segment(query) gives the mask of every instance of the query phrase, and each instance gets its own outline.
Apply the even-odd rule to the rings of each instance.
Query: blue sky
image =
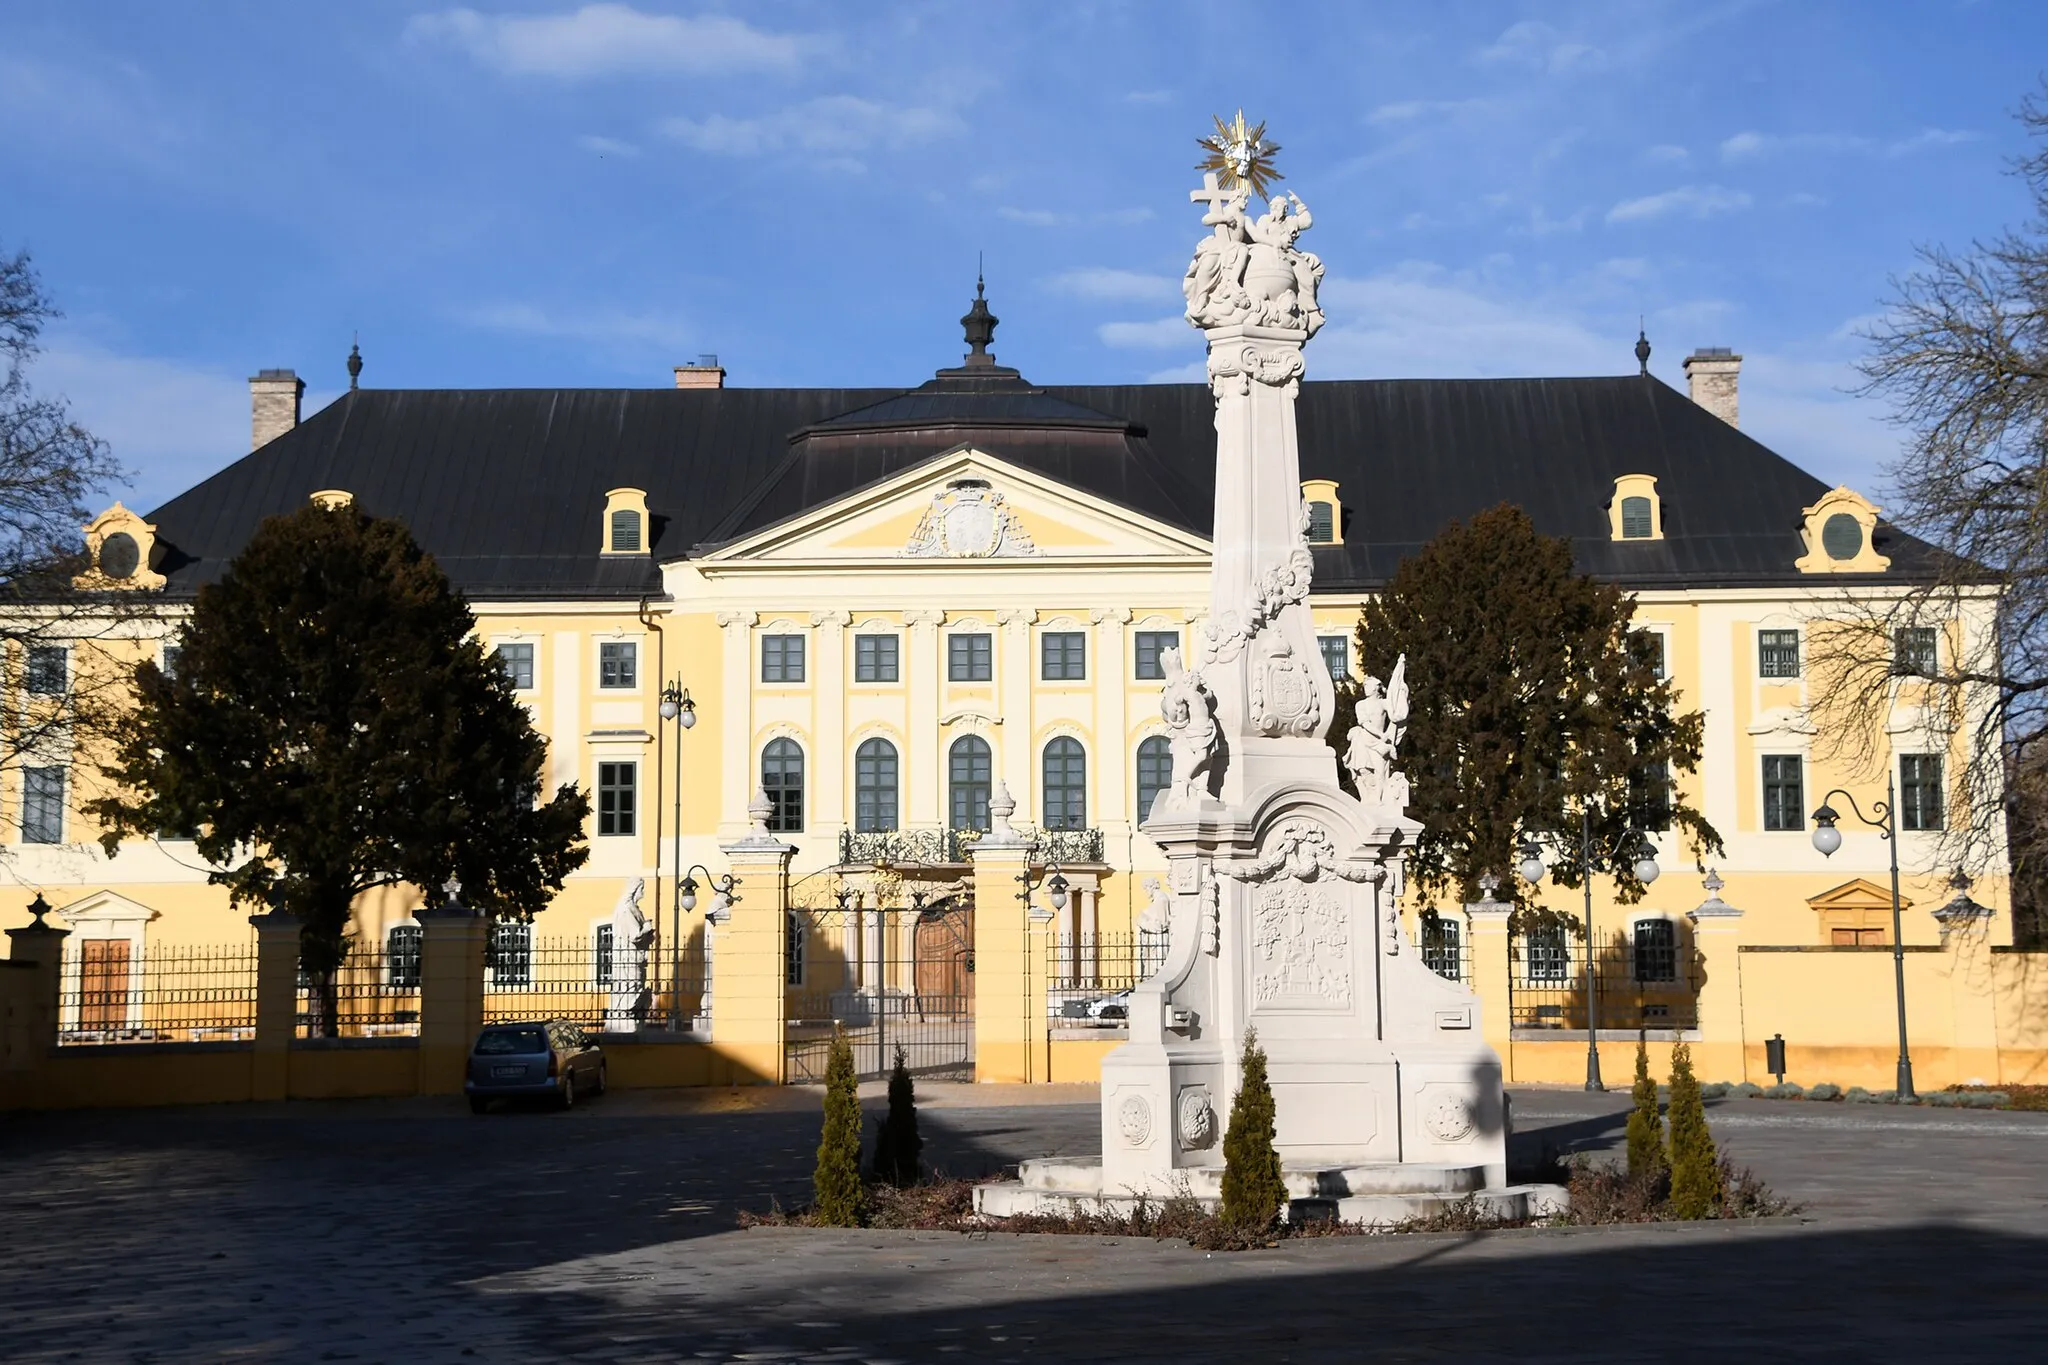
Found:
[[[1312,377],[1624,373],[1642,314],[1667,382],[1699,344],[1742,350],[1744,427],[1824,477],[1874,490],[1897,440],[1874,405],[1846,394],[1864,325],[1919,242],[1963,243],[2024,215],[2021,189],[2001,170],[2023,140],[2009,114],[2048,62],[2048,7],[2037,0],[1802,3],[1104,3],[412,4],[1,3],[0,248],[28,247],[66,312],[33,379],[67,396],[137,474],[129,498],[147,508],[246,451],[249,375],[262,366],[296,367],[315,407],[343,388],[350,336],[360,333],[367,386],[661,386],[672,364],[715,351],[739,385],[913,385],[956,359],[978,251],[985,254],[1000,358],[1039,382],[1121,382],[1189,374],[1201,341],[1179,318],[1178,278],[1200,229],[1185,197],[1208,116],[1242,107],[1281,143],[1286,183],[1312,207],[1330,323],[1308,350]]]

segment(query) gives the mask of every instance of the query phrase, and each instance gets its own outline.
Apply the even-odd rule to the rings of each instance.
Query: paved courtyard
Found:
[[[568,1114],[469,1115],[459,1101],[369,1101],[1,1118],[0,1358],[12,1361],[926,1361],[1726,1360],[2037,1360],[2048,1321],[2048,1115],[1728,1101],[1711,1110],[1722,1145],[1808,1209],[1799,1217],[1743,1226],[1698,1225],[1315,1241],[1237,1256],[1106,1239],[734,1229],[735,1208],[804,1197],[817,1131],[815,1091],[618,1093]],[[980,1174],[1032,1154],[1096,1150],[1092,1089],[925,1087],[928,1155],[951,1173]],[[1593,1152],[1619,1146],[1627,1096],[1522,1090],[1516,1093],[1517,1143]]]

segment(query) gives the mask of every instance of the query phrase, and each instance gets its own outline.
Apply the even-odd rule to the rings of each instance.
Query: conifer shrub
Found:
[[[1673,1213],[1681,1219],[1699,1219],[1713,1216],[1722,1194],[1722,1175],[1715,1145],[1709,1130],[1699,1084],[1692,1070],[1689,1046],[1681,1042],[1673,1046],[1669,1109],[1671,1182],[1670,1196]]]
[[[1247,1031],[1241,1061],[1241,1080],[1233,1101],[1223,1146],[1225,1166],[1221,1184],[1221,1217],[1229,1225],[1257,1229],[1268,1228],[1277,1220],[1287,1198],[1279,1158],[1275,1144],[1275,1104],[1267,1074],[1267,1057],[1258,1044],[1256,1030]]]
[[[1807,1090],[1805,1096],[1809,1101],[1832,1101],[1840,1098],[1844,1093],[1841,1087],[1832,1083],[1822,1082],[1814,1085]]]
[[[818,1225],[850,1227],[862,1225],[866,1212],[866,1195],[861,1176],[862,1115],[858,1091],[858,1080],[851,1043],[835,1029],[827,1072],[822,1131],[814,1177],[814,1213]]]
[[[1753,1082],[1743,1081],[1730,1086],[1727,1093],[1733,1098],[1754,1098],[1759,1097],[1764,1093],[1762,1087]]]
[[[1850,1086],[1844,1094],[1845,1101],[1851,1103],[1877,1103],[1877,1096],[1866,1088],[1861,1086]]]
[[[1805,1096],[1805,1089],[1796,1082],[1781,1082],[1763,1090],[1762,1097],[1772,1099],[1799,1099]]]
[[[873,1172],[876,1179],[900,1189],[916,1184],[921,1172],[920,1160],[923,1144],[918,1128],[913,1079],[908,1069],[905,1048],[900,1043],[895,1047],[894,1064],[888,1084],[888,1112],[877,1139],[873,1160]]]
[[[1646,1037],[1639,1036],[1634,1082],[1632,1092],[1633,1107],[1627,1121],[1627,1168],[1632,1180],[1650,1180],[1666,1165],[1662,1119],[1659,1108],[1658,1088],[1650,1073]]]

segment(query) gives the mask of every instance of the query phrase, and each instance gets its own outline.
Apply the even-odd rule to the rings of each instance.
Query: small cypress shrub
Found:
[[[850,1042],[835,1030],[828,1066],[822,1132],[814,1175],[814,1203],[816,1218],[821,1225],[849,1227],[862,1225],[866,1211],[866,1195],[861,1176],[862,1117],[854,1057]]]
[[[1266,1055],[1258,1045],[1256,1032],[1248,1029],[1241,1060],[1241,1080],[1233,1101],[1223,1146],[1225,1165],[1221,1186],[1221,1218],[1233,1225],[1264,1230],[1276,1221],[1287,1197],[1275,1144],[1275,1103],[1268,1079]]]
[[[905,1048],[900,1043],[895,1047],[894,1064],[888,1086],[888,1112],[877,1139],[873,1160],[873,1172],[876,1178],[898,1188],[906,1188],[916,1183],[921,1173],[920,1160],[923,1143],[919,1133],[913,1079],[908,1069]]]
[[[1709,1129],[1698,1082],[1692,1069],[1688,1044],[1678,1043],[1673,1047],[1669,1110],[1672,1211],[1681,1219],[1700,1219],[1712,1216],[1721,1200],[1722,1182],[1716,1148]]]
[[[1634,1083],[1632,1089],[1633,1107],[1626,1124],[1628,1175],[1633,1180],[1650,1180],[1666,1165],[1662,1120],[1659,1108],[1658,1088],[1650,1073],[1645,1036],[1639,1036]]]

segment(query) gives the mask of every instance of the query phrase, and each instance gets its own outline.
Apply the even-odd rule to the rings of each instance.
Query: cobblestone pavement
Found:
[[[459,1101],[373,1101],[25,1116],[1,1118],[0,1359],[11,1361],[928,1361],[1727,1360],[2015,1360],[2037,1358],[2048,1313],[2048,1116],[1739,1101],[1716,1104],[1712,1124],[1726,1150],[1807,1207],[1802,1216],[1742,1226],[1697,1225],[1316,1241],[1235,1256],[1108,1239],[734,1229],[734,1208],[803,1198],[818,1128],[815,1091],[618,1093],[569,1114],[468,1115]],[[1096,1150],[1092,1090],[925,1087],[927,1154],[952,1173],[981,1174],[1031,1154]],[[1606,1151],[1619,1145],[1627,1096],[1524,1090],[1515,1099],[1519,1148]]]

